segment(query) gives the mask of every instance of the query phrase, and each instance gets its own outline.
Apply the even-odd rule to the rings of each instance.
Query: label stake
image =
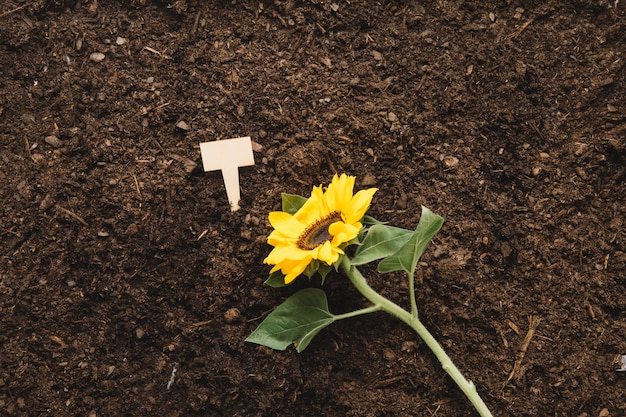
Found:
[[[249,136],[231,139],[209,142],[200,143],[200,149],[205,173],[209,171],[221,170],[231,211],[235,211],[239,209],[240,194],[239,175],[238,168],[244,166],[249,166],[254,165],[254,160],[251,139]]]

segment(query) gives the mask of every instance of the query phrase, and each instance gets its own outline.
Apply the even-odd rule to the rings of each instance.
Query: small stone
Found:
[[[94,61],[95,62],[100,62],[104,60],[105,58],[105,54],[100,52],[95,52],[90,55],[90,60]]]
[[[259,132],[259,137],[261,138],[265,138],[267,136],[267,132],[265,130],[261,129]]]
[[[29,113],[24,113],[23,115],[22,113],[21,120],[26,124],[30,124],[35,122],[36,120],[35,116]]]
[[[389,361],[392,361],[396,359],[396,356],[394,352],[390,349],[384,349],[384,358]]]
[[[135,330],[135,334],[137,338],[138,339],[142,339],[144,337],[145,333],[145,331],[140,328],[138,328]]]
[[[116,39],[116,44],[119,46],[121,46],[127,43],[128,41],[128,39],[118,36]]]
[[[404,341],[402,344],[401,350],[404,352],[410,353],[414,351],[415,350],[417,345],[416,342],[412,341]]]
[[[598,417],[606,417],[610,416],[610,413],[608,409],[606,408],[604,408],[599,412]]]
[[[373,50],[372,53],[373,58],[378,61],[382,61],[383,59],[383,55],[379,52],[375,50]]]
[[[231,324],[235,323],[239,321],[241,317],[240,312],[237,308],[229,308],[224,314],[224,320],[225,320],[227,324]]]
[[[388,116],[388,121],[392,123],[398,122],[399,119],[398,118],[396,114],[392,112],[389,112],[387,118]]]
[[[44,140],[46,143],[54,147],[58,147],[61,146],[61,142],[58,137],[55,136],[55,135],[45,136]]]
[[[488,15],[489,19],[491,22],[495,22],[496,17],[494,13],[493,12],[489,12]]]
[[[264,146],[254,141],[251,141],[252,149],[255,152],[263,152],[264,148]]]
[[[136,223],[131,223],[127,228],[125,232],[126,235],[131,236],[132,236],[138,233],[139,229]]]
[[[448,168],[453,168],[459,165],[459,159],[453,156],[445,156],[443,161],[445,166]]]
[[[540,167],[534,167],[532,170],[532,175],[536,177],[537,176],[542,172],[542,168]]]
[[[49,209],[55,204],[54,199],[51,194],[47,194],[41,202],[39,208],[42,212],[45,212]]]
[[[573,151],[576,156],[580,156],[584,154],[587,149],[588,145],[584,143],[578,142],[577,141],[574,145],[574,147]]]
[[[544,152],[540,152],[539,155],[540,158],[543,159],[547,159],[551,156],[549,154]]]
[[[190,130],[190,126],[184,121],[183,122],[182,120],[177,123],[176,122],[176,127],[180,129],[185,131],[189,131]]]
[[[362,186],[368,186],[375,185],[377,181],[375,176],[369,173],[365,175],[362,180],[361,183]]]
[[[588,179],[588,176],[585,170],[581,167],[577,167],[576,166],[575,171],[580,178],[584,180]]]
[[[367,148],[366,151],[366,152],[369,156],[374,157],[374,152],[371,148]]]
[[[613,105],[612,104],[608,104],[607,106],[607,110],[610,112],[617,112],[617,108]]]

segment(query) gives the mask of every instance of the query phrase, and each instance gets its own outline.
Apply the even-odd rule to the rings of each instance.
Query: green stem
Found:
[[[366,280],[357,268],[351,264],[348,257],[344,256],[341,262],[341,266],[353,284],[361,294],[376,306],[401,320],[413,328],[435,355],[441,363],[444,370],[449,374],[473,405],[481,417],[492,417],[491,413],[477,392],[473,383],[465,378],[446,353],[441,346],[421,322],[418,318],[391,301],[380,295],[370,287]]]
[[[416,299],[415,295],[414,278],[414,273],[409,273],[408,275],[409,289],[410,296],[411,312],[411,316],[416,320],[418,320],[418,313]]]
[[[334,315],[334,319],[337,320],[345,319],[374,312],[382,310],[382,306],[378,305],[374,305],[369,307],[350,312],[342,314]]]

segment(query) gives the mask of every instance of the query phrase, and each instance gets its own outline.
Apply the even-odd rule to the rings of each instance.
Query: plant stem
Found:
[[[382,306],[378,305],[374,305],[369,307],[350,312],[342,314],[334,315],[334,319],[337,320],[345,319],[374,312],[382,310]]]
[[[418,312],[415,293],[414,280],[414,272],[408,273],[409,292],[410,296],[411,312],[411,316],[416,320],[418,320]]]
[[[444,370],[449,374],[473,405],[481,417],[492,417],[491,413],[477,392],[474,384],[466,379],[445,352],[441,346],[421,322],[418,318],[391,301],[379,294],[370,287],[366,280],[357,268],[351,264],[348,256],[343,256],[341,263],[342,268],[353,284],[361,294],[376,306],[401,320],[414,329],[435,355],[441,363]]]

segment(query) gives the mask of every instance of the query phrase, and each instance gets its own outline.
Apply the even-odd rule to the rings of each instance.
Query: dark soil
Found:
[[[494,1],[204,1],[4,0],[0,12],[0,416],[475,416],[475,412],[429,351],[404,324],[381,313],[342,321],[324,330],[303,353],[273,351],[243,341],[263,318],[296,289],[320,283],[304,279],[280,291],[263,285],[270,267],[261,263],[269,252],[267,212],[280,208],[280,192],[308,195],[312,186],[329,182],[336,171],[356,175],[359,188],[379,187],[370,214],[400,227],[415,228],[423,204],[446,219],[444,227],[424,256],[417,291],[421,317],[467,377],[473,381],[495,416],[626,416],[626,373],[617,372],[616,357],[626,353],[626,80],[626,4],[611,0],[525,2],[520,0]],[[242,209],[230,213],[220,172],[203,173],[198,143],[248,135],[255,141],[256,166],[240,168]],[[325,285],[333,312],[340,313],[366,304],[342,275],[330,275]],[[377,276],[372,268],[365,271],[374,287],[406,306],[407,288],[401,275]],[[511,380],[507,383],[528,331],[531,316],[541,320]]]

